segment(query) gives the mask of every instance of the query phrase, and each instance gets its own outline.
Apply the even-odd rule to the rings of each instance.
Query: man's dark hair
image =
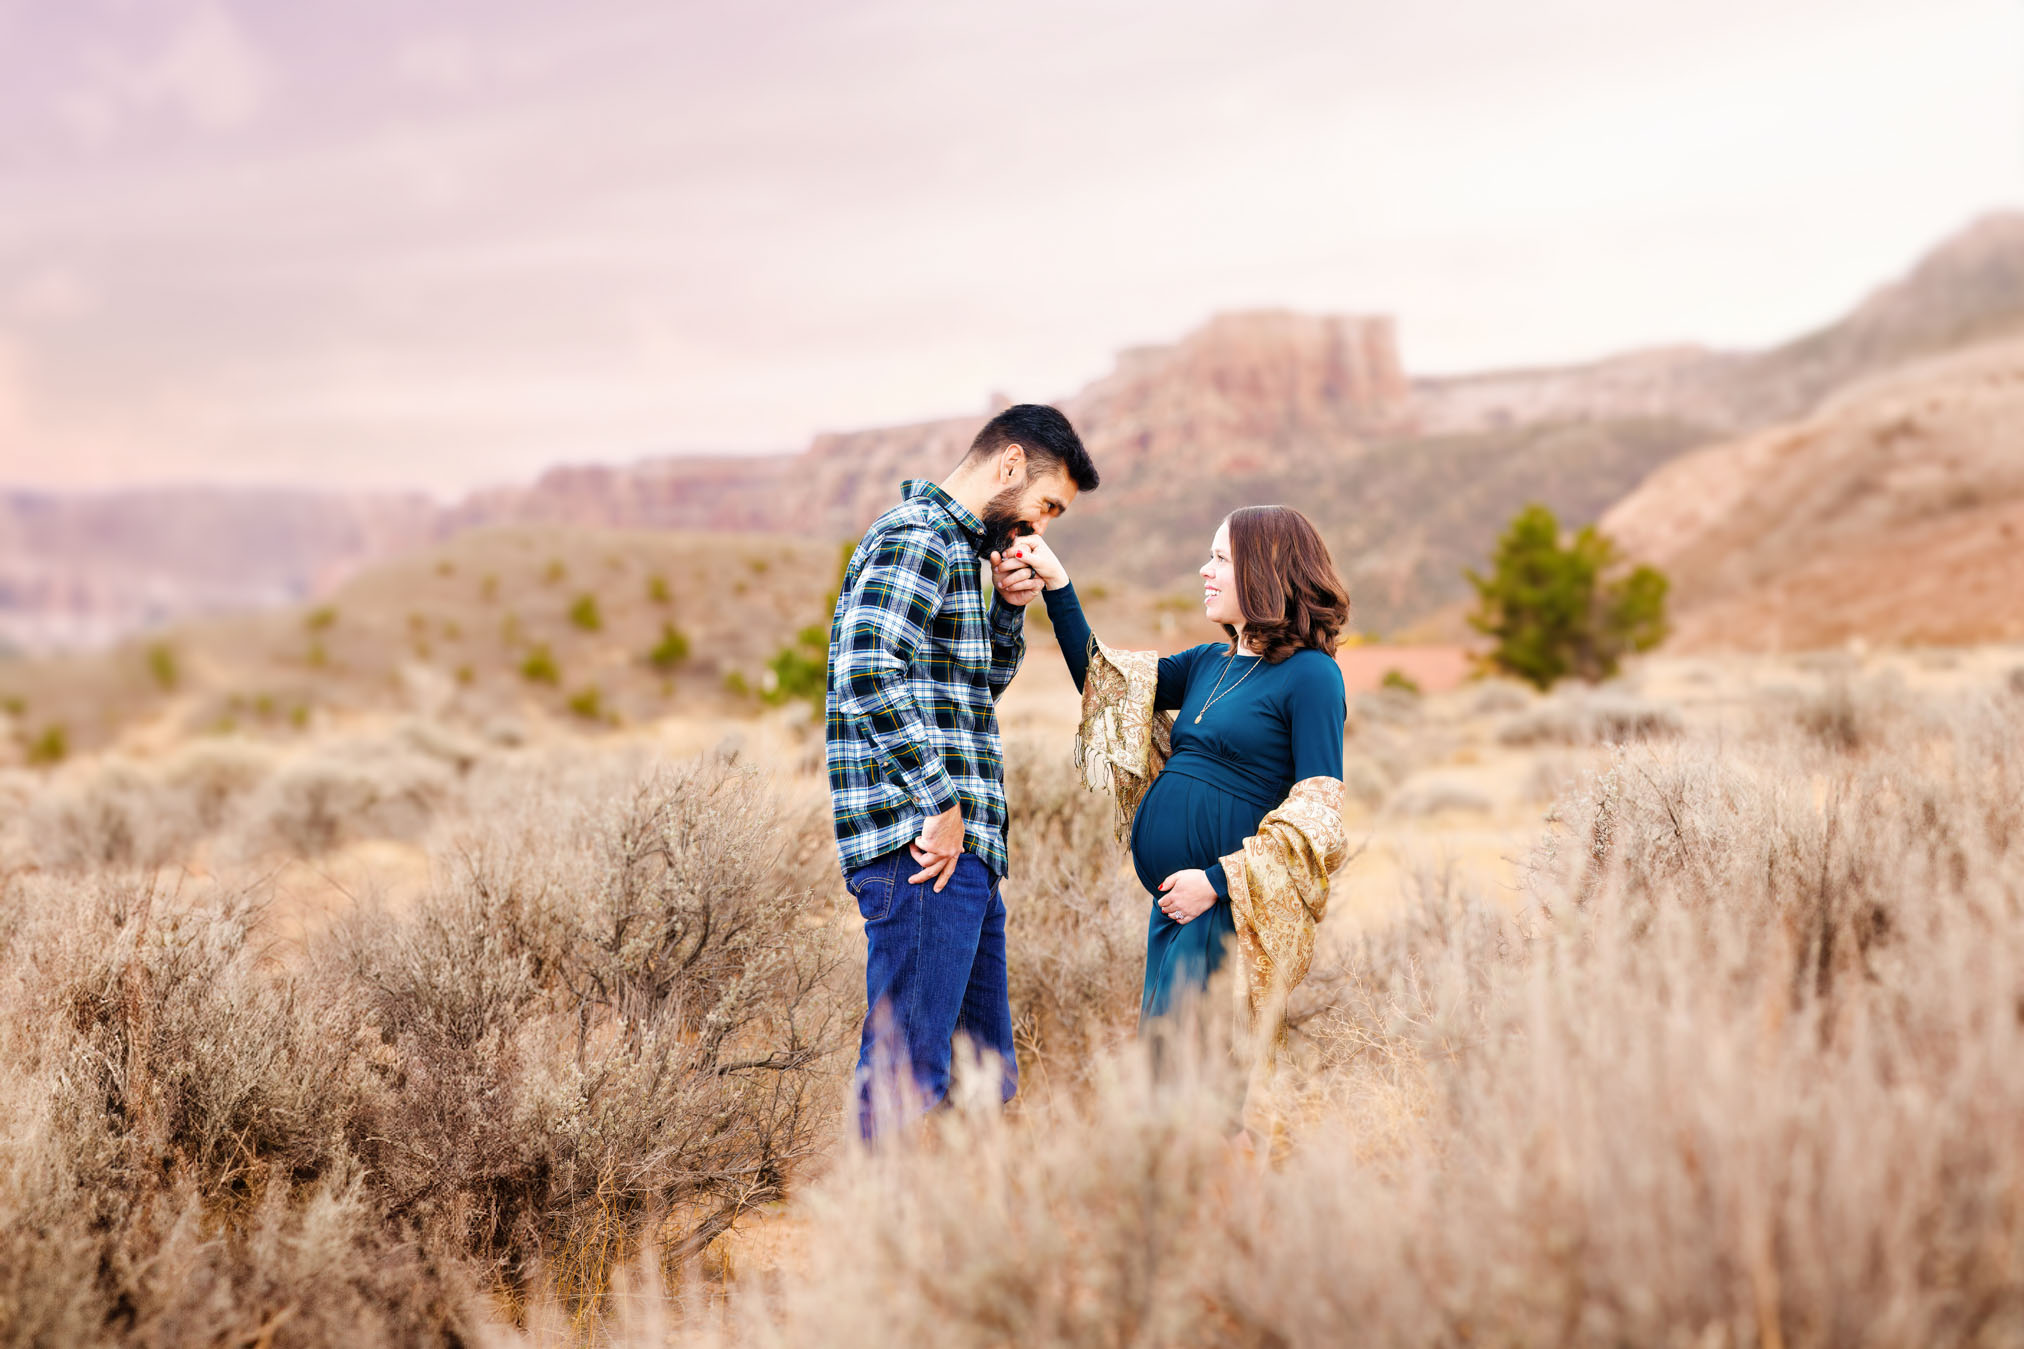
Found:
[[[983,427],[973,441],[965,458],[993,455],[1014,442],[1022,447],[1036,474],[1056,469],[1068,475],[1080,493],[1098,488],[1101,477],[1073,427],[1061,412],[1049,405],[1016,404],[998,413]]]

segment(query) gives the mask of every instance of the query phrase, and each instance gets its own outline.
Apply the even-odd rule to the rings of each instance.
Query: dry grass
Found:
[[[454,1343],[470,1334],[481,1288],[515,1300],[553,1294],[575,1313],[594,1311],[616,1269],[651,1235],[676,1262],[700,1251],[749,1209],[781,1198],[793,1174],[829,1144],[835,1053],[844,1040],[842,966],[806,851],[780,848],[781,829],[803,836],[794,812],[749,768],[705,760],[628,783],[571,783],[570,795],[523,791],[516,808],[447,849],[440,883],[409,913],[361,912],[302,952],[280,951],[261,932],[258,895],[202,881],[175,886],[91,863],[90,854],[6,882],[4,967],[8,1206],[0,1330],[9,1340],[120,1338],[133,1342]]]
[[[1940,694],[1844,666],[1794,676],[1796,692],[1712,692],[1707,715],[1643,696],[1660,721],[1615,718],[1629,696],[1537,701],[1463,691],[1365,720],[1355,743],[1382,783],[1482,754],[1545,763],[1565,789],[1537,836],[1515,900],[1455,865],[1408,869],[1406,902],[1376,907],[1347,872],[1314,974],[1299,992],[1280,1105],[1289,1145],[1273,1166],[1235,1154],[1225,1139],[1233,1086],[1215,1051],[1168,1058],[1157,1080],[1132,1041],[1145,910],[1110,838],[1109,800],[1082,792],[1057,741],[1010,746],[1012,987],[1023,1065],[1020,1107],[1001,1113],[968,1083],[914,1144],[871,1155],[837,1144],[861,988],[818,795],[716,756],[657,771],[641,747],[504,746],[417,722],[296,755],[225,744],[0,786],[21,804],[0,829],[0,1054],[10,1086],[0,1097],[0,1337],[19,1342],[828,1344],[1235,1345],[2024,1345],[2024,757],[2007,667],[1975,693],[1966,662]],[[431,859],[433,881],[406,906],[363,905],[294,946],[273,936],[265,869],[363,838],[408,838]],[[794,1240],[778,1266],[705,1287],[727,1230],[786,1196]],[[1539,752],[1506,727],[1562,717]],[[212,874],[161,872],[200,856]]]
[[[1105,1344],[2018,1344],[2024,1340],[2024,755],[2004,709],[1985,702],[1947,715],[1927,738],[1856,757],[1781,740],[1623,750],[1562,808],[1531,872],[1532,901],[1516,916],[1433,877],[1415,906],[1355,941],[1307,995],[1301,1065],[1287,1082],[1298,1141],[1283,1166],[1262,1173],[1226,1151],[1212,1085],[1149,1082],[1125,1059],[1080,1103],[1012,1124],[987,1113],[951,1121],[935,1149],[897,1164],[881,1158],[835,1176],[814,1216],[812,1267],[731,1328],[736,1338],[771,1343]]]

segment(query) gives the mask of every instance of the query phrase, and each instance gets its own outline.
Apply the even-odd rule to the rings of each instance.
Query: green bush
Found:
[[[520,665],[519,670],[523,677],[532,682],[555,686],[560,682],[560,670],[547,644],[543,643],[533,647]]]
[[[174,690],[180,681],[179,661],[174,647],[165,641],[149,645],[146,651],[146,660],[149,671],[159,688],[166,692]]]
[[[665,578],[658,574],[647,577],[646,591],[648,600],[657,605],[666,605],[672,601],[671,591]]]
[[[1624,571],[1612,542],[1588,525],[1565,543],[1553,512],[1537,502],[1519,512],[1500,539],[1488,574],[1465,572],[1479,599],[1470,624],[1496,641],[1487,663],[1543,690],[1570,674],[1593,683],[1615,674],[1625,653],[1652,650],[1668,632],[1664,606],[1669,582],[1659,571],[1643,565]]]
[[[324,605],[310,610],[305,616],[304,622],[307,629],[314,633],[324,632],[334,626],[338,618],[338,611],[334,606]]]
[[[47,766],[59,763],[68,756],[69,744],[66,726],[59,723],[49,725],[37,736],[28,742],[26,749],[27,762],[32,766]]]
[[[584,719],[593,721],[602,720],[605,714],[601,691],[597,686],[591,685],[569,696],[566,705],[572,713]]]
[[[600,631],[603,626],[602,616],[595,596],[588,593],[579,596],[571,606],[568,612],[569,621],[579,629],[590,632]]]
[[[763,699],[770,704],[778,705],[797,699],[807,700],[819,711],[823,706],[826,695],[827,631],[819,625],[810,625],[799,632],[794,643],[779,650],[767,664],[769,679]]]
[[[824,622],[806,626],[797,633],[794,642],[779,649],[768,663],[766,685],[762,696],[769,704],[778,705],[797,699],[807,700],[819,716],[823,712],[826,698],[828,645],[828,621],[833,617],[856,545],[856,540],[839,545],[834,587],[823,599]]]
[[[1381,687],[1388,689],[1397,689],[1416,696],[1422,693],[1421,686],[1413,678],[1396,668],[1389,668],[1384,673],[1380,681]]]
[[[723,685],[727,692],[737,697],[748,697],[751,691],[749,682],[742,671],[732,670],[724,674]]]
[[[664,671],[671,670],[687,659],[690,653],[690,643],[686,635],[671,623],[664,623],[660,639],[648,654],[648,660],[657,669]]]

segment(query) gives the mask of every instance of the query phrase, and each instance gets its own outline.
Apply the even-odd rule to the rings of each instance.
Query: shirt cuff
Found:
[[[1025,612],[1023,607],[1011,605],[995,592],[989,612],[989,621],[994,639],[1003,644],[1018,638],[1022,635]]]
[[[920,768],[905,772],[904,777],[913,800],[925,815],[937,815],[958,804],[959,799],[949,775],[938,759],[931,759]]]
[[[1219,860],[1205,870],[1205,874],[1219,900],[1228,900],[1227,877],[1223,861]]]

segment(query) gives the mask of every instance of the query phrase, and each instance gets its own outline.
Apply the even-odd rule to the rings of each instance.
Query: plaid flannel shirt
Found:
[[[844,575],[830,634],[827,683],[827,765],[840,857],[846,873],[913,842],[927,817],[961,804],[967,846],[1001,878],[1007,871],[1002,749],[994,702],[1009,684],[1024,655],[1023,610],[990,593],[983,578],[984,525],[979,518],[931,481],[908,480],[903,501],[876,520],[855,549]]]

